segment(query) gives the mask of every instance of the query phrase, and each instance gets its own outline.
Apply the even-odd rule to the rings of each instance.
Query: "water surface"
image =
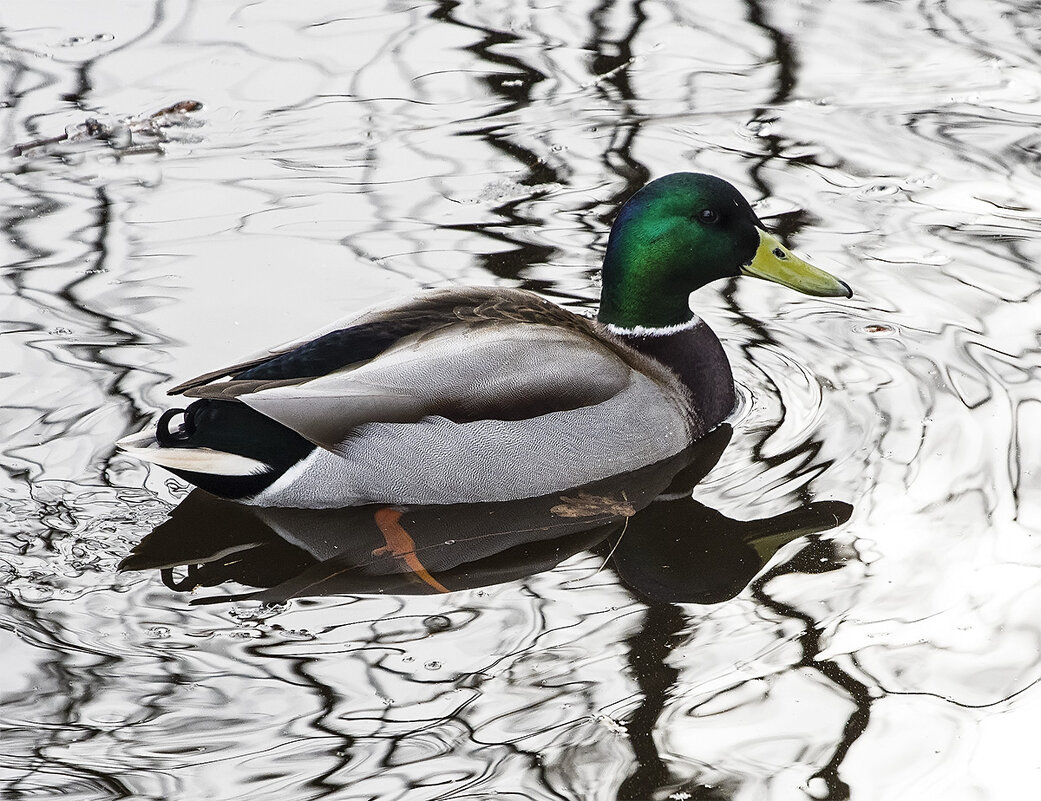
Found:
[[[1035,432],[1041,420],[1038,257],[1041,253],[1041,43],[1034,4],[1023,2],[741,2],[714,8],[680,2],[309,2],[107,2],[7,3],[0,33],[4,148],[69,134],[68,140],[5,155],[0,168],[2,310],[0,314],[0,787],[4,798],[307,799],[863,799],[1016,798],[1041,766],[1032,737],[1038,715],[1041,492]],[[648,179],[680,169],[713,172],[735,182],[794,247],[856,288],[853,300],[812,300],[762,282],[739,280],[699,290],[695,307],[723,338],[743,395],[730,443],[693,498],[727,520],[759,521],[828,501],[852,504],[849,521],[778,543],[764,566],[726,598],[648,598],[595,542],[538,572],[447,594],[318,594],[263,603],[235,600],[243,584],[219,584],[194,593],[157,570],[117,572],[116,567],[186,494],[185,485],[113,452],[112,442],[153,419],[170,384],[389,297],[427,287],[490,284],[527,287],[579,311],[596,309],[598,264],[617,205]],[[185,99],[203,106],[144,126],[144,117]],[[679,527],[702,512],[669,507]]]

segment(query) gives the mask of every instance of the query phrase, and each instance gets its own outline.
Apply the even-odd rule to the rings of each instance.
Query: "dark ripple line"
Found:
[[[796,564],[804,561],[813,565],[811,552],[817,549],[811,547],[803,550],[794,561],[771,569],[750,584],[752,597],[778,615],[802,622],[802,633],[796,639],[802,648],[802,657],[791,668],[804,668],[817,672],[848,695],[855,708],[844,725],[841,736],[829,761],[811,778],[821,778],[828,790],[822,801],[849,801],[851,788],[839,777],[839,770],[849,750],[868,727],[873,699],[867,686],[847,672],[836,661],[816,659],[822,650],[822,634],[812,616],[772,597],[765,588],[772,579],[798,569]]]
[[[855,654],[849,654],[848,657],[864,675],[870,677],[878,688],[888,696],[902,696],[934,698],[966,710],[979,710],[988,709],[1005,704],[1041,684],[1041,676],[1039,676],[1021,688],[1001,698],[991,702],[975,704],[967,702],[958,701],[953,698],[940,693],[921,690],[891,690],[870,671],[863,666]]]

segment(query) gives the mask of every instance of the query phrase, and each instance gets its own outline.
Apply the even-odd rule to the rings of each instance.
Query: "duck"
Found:
[[[207,492],[249,505],[300,508],[499,502],[539,496],[629,472],[677,455],[721,424],[735,411],[736,395],[731,365],[717,336],[690,308],[690,294],[713,281],[744,275],[764,279],[816,297],[853,297],[849,284],[797,257],[766,229],[746,199],[726,179],[681,171],[652,180],[623,203],[611,228],[601,270],[601,299],[596,319],[570,311],[530,291],[498,287],[440,288],[353,314],[305,338],[271,348],[173,387],[168,394],[193,399],[189,406],[165,410],[153,427],[116,443],[123,452],[163,468]]]

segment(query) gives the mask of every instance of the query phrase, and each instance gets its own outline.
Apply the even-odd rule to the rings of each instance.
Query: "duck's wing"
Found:
[[[628,387],[634,369],[627,349],[602,336],[596,324],[568,312],[530,293],[506,290],[473,290],[430,293],[411,303],[365,318],[234,374],[229,381],[189,382],[184,392],[188,396],[239,401],[286,426],[323,448],[340,453],[361,425],[372,422],[414,422],[435,416],[462,423],[480,420],[520,420],[601,403]]]
[[[269,366],[272,373],[282,370],[291,375],[295,372],[302,377],[307,369],[321,369],[321,355],[339,347],[341,351],[340,360],[347,359],[361,360],[369,357],[366,353],[378,353],[403,336],[416,331],[429,322],[430,315],[421,297],[412,302],[364,310],[340,319],[306,336],[263,349],[233,364],[194,377],[168,390],[167,395],[185,395],[189,397],[206,397],[206,390],[194,392],[198,388],[226,378],[234,378],[255,368],[262,370]]]
[[[226,378],[237,380],[301,380],[316,377],[373,358],[408,337],[431,333],[461,322],[477,325],[490,323],[523,322],[587,329],[596,325],[529,292],[511,289],[479,288],[447,289],[425,292],[408,301],[371,309],[346,317],[305,337],[262,350],[234,364],[197,376],[170,389],[166,394],[193,397],[215,397],[209,386]]]

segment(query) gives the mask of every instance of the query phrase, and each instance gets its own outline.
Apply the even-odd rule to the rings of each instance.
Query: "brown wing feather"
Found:
[[[302,383],[309,379],[253,380],[232,380],[226,381],[219,381],[215,383],[187,386],[178,393],[191,398],[229,400],[234,400],[241,395],[254,393],[278,387],[290,386]],[[225,373],[217,377],[224,377]]]
[[[389,327],[400,327],[406,322],[409,337],[437,333],[445,327],[463,322],[473,324],[507,321],[561,325],[571,328],[591,323],[527,291],[493,288],[468,288],[430,291],[394,306],[372,309],[339,321],[307,337],[279,345],[253,355],[239,362],[194,377],[168,390],[169,395],[183,394],[189,397],[229,398],[247,392],[254,392],[271,385],[264,383],[242,383],[232,389],[230,385],[210,390],[206,386],[263,364],[306,344],[319,336],[338,330],[344,330],[364,324],[384,324]],[[301,378],[289,381],[295,383],[308,379]]]
[[[221,397],[221,393],[212,394],[206,391],[206,385],[223,378],[228,377],[271,360],[272,354],[235,364],[197,376],[167,390],[167,395],[185,395],[189,397]],[[193,391],[201,387],[199,392]]]

